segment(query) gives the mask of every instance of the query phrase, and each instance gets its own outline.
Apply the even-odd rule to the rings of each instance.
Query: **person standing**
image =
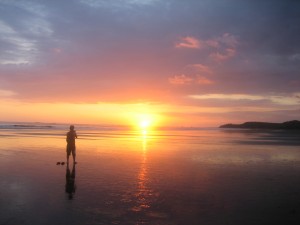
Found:
[[[67,165],[69,162],[69,157],[72,152],[73,161],[74,165],[76,163],[75,158],[76,160],[76,150],[75,139],[77,138],[77,134],[74,128],[74,125],[72,125],[70,126],[70,130],[71,131],[67,132],[66,138],[67,146],[66,152],[67,150]]]

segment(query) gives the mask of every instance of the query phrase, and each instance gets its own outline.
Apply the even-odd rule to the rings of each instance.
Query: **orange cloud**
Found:
[[[7,97],[11,97],[16,95],[16,93],[10,90],[6,90],[0,89],[0,97],[2,98]]]
[[[184,74],[180,74],[182,75],[176,75],[173,77],[169,78],[169,83],[173,84],[174,85],[181,85],[194,84],[209,85],[214,83],[213,81],[203,76],[198,75],[194,76],[188,76]]]
[[[196,79],[196,83],[198,84],[205,85],[209,85],[215,83],[211,80],[210,80],[207,78],[203,76],[199,76],[199,74]]]
[[[169,78],[169,82],[172,84],[177,85],[183,85],[192,83],[194,79],[183,74],[179,75],[175,75],[174,77]]]

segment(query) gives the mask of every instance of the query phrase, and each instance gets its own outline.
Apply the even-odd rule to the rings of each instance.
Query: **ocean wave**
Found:
[[[9,124],[2,125],[4,124],[0,125],[0,129],[51,129],[55,127],[51,125],[31,125],[15,124],[11,124],[7,125]]]

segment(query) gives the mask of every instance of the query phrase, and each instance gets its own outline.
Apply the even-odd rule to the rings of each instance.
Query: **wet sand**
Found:
[[[77,131],[81,138],[77,140],[78,163],[73,172],[73,165],[56,165],[58,161],[65,161],[65,142],[62,131],[23,130],[16,132],[2,131],[0,153],[0,224],[126,224],[164,224],[168,225],[229,224],[243,225],[274,224],[297,224],[300,220],[300,152],[296,134],[287,135],[270,133],[211,131],[178,131],[156,134],[124,135],[119,130],[100,134],[94,131]]]

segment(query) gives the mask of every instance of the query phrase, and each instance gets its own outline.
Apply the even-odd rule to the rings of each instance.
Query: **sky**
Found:
[[[239,123],[248,121],[282,122],[300,118],[300,1],[290,0],[120,0],[0,0],[0,121],[61,122],[65,123],[132,124],[147,120],[158,126],[218,126],[225,123]]]

